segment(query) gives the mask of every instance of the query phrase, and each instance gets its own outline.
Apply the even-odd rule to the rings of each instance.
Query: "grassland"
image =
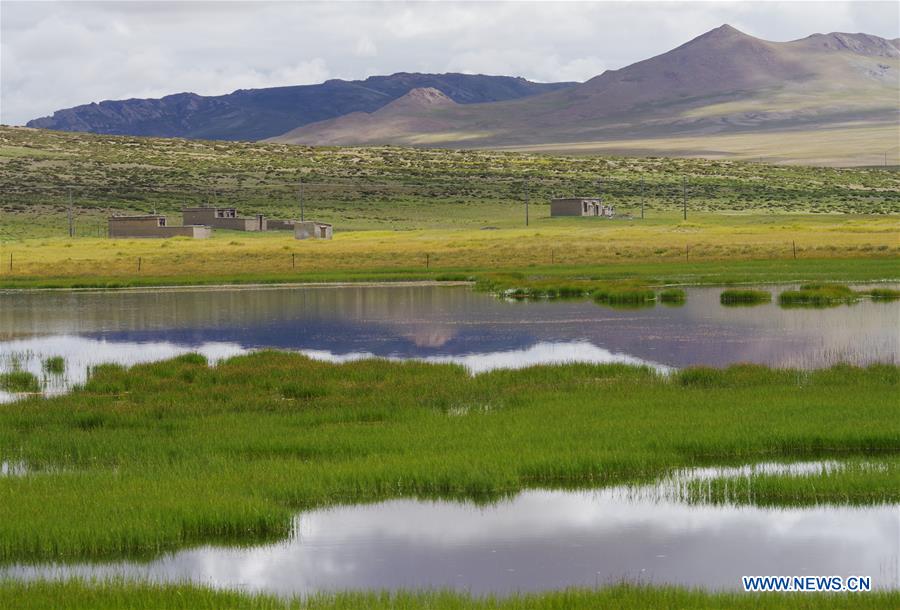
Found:
[[[0,127],[0,197],[5,227],[0,239],[66,235],[66,211],[71,190],[78,235],[98,235],[107,213],[144,212],[178,213],[184,205],[214,204],[235,205],[247,213],[262,213],[272,217],[295,217],[299,210],[299,180],[305,182],[303,198],[307,216],[335,224],[339,231],[370,229],[441,229],[522,226],[524,219],[525,180],[535,218],[546,217],[550,196],[603,194],[605,201],[615,205],[620,215],[639,216],[642,201],[647,221],[681,209],[686,197],[690,215],[701,212],[884,214],[900,211],[900,173],[885,168],[841,169],[773,166],[759,163],[660,158],[574,157],[480,151],[427,150],[390,147],[356,148],[315,148],[278,144],[212,142],[107,136]]]
[[[383,279],[484,278],[492,272],[526,272],[536,283],[547,277],[567,281],[602,276],[707,279],[723,270],[755,260],[758,279],[895,279],[899,274],[884,263],[900,254],[896,211],[900,211],[900,173],[882,169],[832,169],[774,166],[726,161],[565,157],[491,152],[376,148],[310,148],[287,145],[211,142],[102,136],[0,127],[0,287],[148,285],[227,282]],[[251,234],[222,231],[206,241],[104,239],[106,214],[159,211],[177,216],[182,206],[210,203],[236,205],[244,212],[285,218],[298,216],[298,180],[303,179],[305,216],[336,223],[337,232],[333,243],[298,242],[286,233]],[[618,209],[617,220],[550,218],[547,202],[552,195],[599,192]],[[68,237],[68,196],[71,191],[76,239]],[[525,181],[529,192],[529,227],[524,226]],[[833,269],[837,275],[807,274],[816,269]],[[844,276],[836,268],[852,266],[858,271]],[[797,264],[793,275],[785,271],[786,264]],[[768,265],[772,277],[759,274]]]
[[[63,583],[0,583],[0,606],[19,608],[23,610],[40,609],[65,610],[89,607],[98,610],[125,608],[136,609],[174,609],[295,610],[340,610],[355,609],[382,610],[470,609],[477,610],[530,610],[609,609],[626,610],[650,608],[666,610],[718,609],[790,610],[855,608],[872,609],[895,607],[900,601],[900,594],[893,592],[853,594],[776,594],[751,595],[732,593],[708,593],[671,587],[644,587],[623,585],[597,590],[572,590],[539,594],[481,598],[450,592],[350,593],[314,596],[307,599],[285,599],[271,596],[227,591],[214,591],[190,585],[167,585],[108,583],[89,583],[70,581]]]
[[[747,366],[724,370],[690,369],[667,378],[640,367],[575,365],[538,367],[520,371],[499,371],[472,377],[460,366],[368,361],[334,365],[286,353],[264,352],[236,358],[210,369],[199,355],[127,369],[113,365],[98,367],[85,387],[63,397],[26,399],[0,408],[0,460],[27,465],[27,476],[0,478],[0,561],[146,556],[201,542],[249,542],[286,536],[295,511],[322,505],[408,496],[495,499],[528,487],[597,486],[651,481],[679,467],[830,458],[883,463],[884,469],[850,472],[832,486],[827,473],[804,480],[781,478],[758,491],[757,501],[796,504],[823,502],[875,503],[900,501],[900,425],[896,401],[900,370],[895,366],[845,367],[806,372]]]

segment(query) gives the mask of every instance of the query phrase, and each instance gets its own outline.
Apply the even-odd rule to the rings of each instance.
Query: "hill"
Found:
[[[445,104],[413,107],[407,112],[389,104],[365,118],[353,115],[298,127],[278,137],[276,141],[320,145],[387,144],[570,151],[597,151],[715,156],[741,155],[754,158],[785,153],[785,146],[799,161],[829,163],[855,159],[861,164],[879,162],[886,149],[897,155],[898,103],[900,96],[900,51],[894,41],[864,34],[816,34],[794,42],[765,42],[725,24],[669,52],[618,70],[610,70],[582,84],[524,99],[485,104]],[[814,134],[821,129],[834,130],[831,146],[840,150],[825,150]],[[877,158],[862,158],[861,151],[877,151]]]
[[[389,76],[374,76],[360,81],[330,80],[322,84],[243,90],[220,96],[203,96],[192,93],[180,93],[157,99],[136,99],[103,101],[56,111],[52,116],[39,118],[28,122],[29,127],[103,134],[194,138],[224,140],[257,140],[275,136],[295,127],[353,112],[373,112],[416,88],[434,88],[460,104],[480,103],[510,100],[565,88],[575,83],[534,83],[521,78],[482,75],[397,73]]]

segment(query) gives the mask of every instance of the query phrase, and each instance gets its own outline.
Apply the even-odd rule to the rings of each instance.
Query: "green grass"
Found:
[[[56,375],[64,374],[66,367],[65,359],[61,356],[53,356],[43,360],[42,367],[44,372]]]
[[[660,291],[658,299],[661,303],[668,304],[673,304],[677,305],[685,303],[686,299],[686,293],[683,289],[677,288],[671,288]]]
[[[618,306],[635,307],[653,305],[656,297],[654,290],[644,288],[622,287],[607,287],[593,290],[592,297],[595,302],[612,306]]]
[[[4,390],[8,392],[19,393],[30,392],[35,393],[41,391],[41,386],[37,377],[28,371],[16,370],[4,373],[0,373],[0,390]]]
[[[268,595],[214,590],[188,584],[164,585],[115,581],[95,583],[72,580],[58,583],[41,582],[25,583],[0,581],[0,606],[25,610],[113,609],[254,610],[344,610],[356,609],[377,610],[544,610],[595,609],[626,610],[652,608],[664,610],[720,609],[775,610],[838,609],[850,607],[865,609],[896,607],[900,602],[900,593],[895,591],[839,594],[778,594],[713,593],[677,587],[654,587],[622,584],[595,590],[577,589],[500,597],[493,596],[477,597],[448,591],[345,593],[315,595],[306,599],[294,598],[286,599]]]
[[[783,306],[794,306],[824,307],[842,304],[851,304],[857,302],[860,298],[861,294],[844,285],[824,283],[808,283],[800,286],[798,290],[783,291],[779,296],[779,303]]]
[[[720,297],[720,303],[723,305],[753,305],[771,302],[772,297],[770,291],[751,289],[729,289],[721,292]]]
[[[891,301],[900,299],[900,290],[884,288],[880,288],[876,289],[871,289],[864,292],[867,294],[874,300],[879,301]]]
[[[475,498],[486,502],[531,487],[584,487],[647,482],[685,467],[831,458],[874,460],[886,466],[875,473],[857,473],[865,485],[823,486],[824,491],[799,490],[792,502],[814,499],[824,502],[863,503],[900,501],[900,426],[896,402],[900,370],[895,366],[840,367],[809,372],[740,365],[724,370],[691,369],[665,378],[648,369],[619,365],[542,366],[518,371],[496,371],[473,377],[459,366],[373,360],[334,365],[287,353],[263,352],[232,359],[211,369],[196,355],[128,369],[113,365],[97,366],[89,383],[67,396],[28,399],[0,408],[0,460],[25,463],[27,476],[0,478],[0,561],[146,556],[196,543],[272,541],[288,534],[293,513],[307,508],[396,497]]]

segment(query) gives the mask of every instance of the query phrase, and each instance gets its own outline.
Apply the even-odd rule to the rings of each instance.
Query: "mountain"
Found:
[[[257,140],[275,136],[295,127],[354,112],[373,112],[414,89],[433,88],[459,104],[483,103],[516,99],[569,87],[576,83],[537,83],[514,77],[481,75],[397,73],[389,76],[373,76],[361,81],[330,80],[322,84],[243,90],[220,96],[203,96],[192,93],[180,93],[157,99],[132,99],[94,103],[56,111],[52,116],[35,119],[26,124],[30,127],[105,134],[197,138],[220,140]]]
[[[539,150],[645,149],[651,152],[661,147],[738,146],[723,137],[744,134],[749,142],[763,134],[813,135],[823,128],[877,128],[880,145],[892,138],[896,148],[900,91],[900,51],[896,42],[865,34],[817,34],[792,42],[773,42],[752,37],[726,24],[663,54],[617,70],[609,70],[579,85],[518,100],[463,105],[447,99],[438,104],[413,104],[408,111],[390,104],[364,116],[356,114],[299,127],[273,139],[282,142],[324,145],[387,144],[526,149]],[[778,147],[779,136],[766,141],[769,148]]]

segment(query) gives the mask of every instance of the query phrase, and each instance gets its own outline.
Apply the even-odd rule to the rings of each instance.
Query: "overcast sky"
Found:
[[[161,96],[186,90],[208,95],[228,93],[236,89],[316,83],[332,78],[356,79],[401,71],[482,73],[521,76],[538,81],[585,80],[611,68],[618,68],[666,51],[725,22],[753,35],[770,40],[792,40],[817,32],[844,31],[870,33],[889,38],[899,37],[900,3],[889,2],[501,2],[171,2],[19,2],[0,0],[0,123],[19,124],[61,108],[107,99]]]

